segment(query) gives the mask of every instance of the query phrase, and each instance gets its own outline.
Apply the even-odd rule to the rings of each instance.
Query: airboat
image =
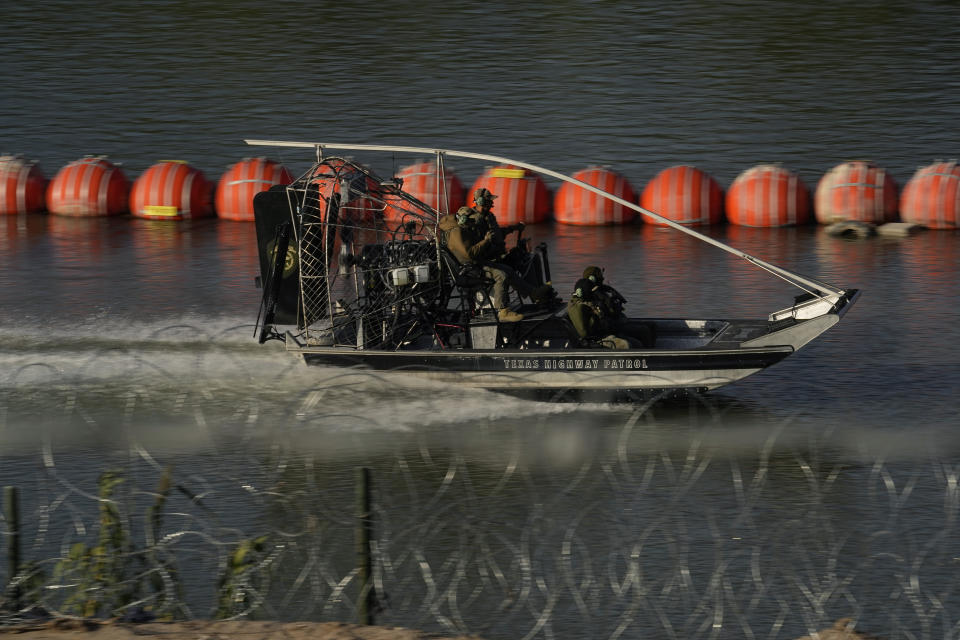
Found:
[[[248,145],[310,149],[313,166],[289,185],[277,185],[254,196],[254,209],[263,296],[256,331],[260,342],[277,339],[311,365],[357,369],[498,390],[706,391],[730,384],[781,361],[836,324],[860,296],[857,289],[840,289],[764,261],[586,183],[539,166],[497,156],[459,151],[415,147],[258,140],[245,140]],[[655,330],[654,346],[613,350],[578,337],[561,301],[515,299],[514,308],[525,316],[518,322],[500,322],[489,301],[489,282],[478,265],[459,263],[446,248],[439,225],[445,211],[445,180],[437,179],[436,207],[403,190],[402,179],[380,176],[342,152],[408,153],[435,158],[438,176],[443,176],[446,158],[467,158],[509,165],[572,183],[739,257],[801,289],[791,305],[758,319],[636,318]],[[550,284],[548,246],[520,238],[511,250],[511,265],[534,288]]]

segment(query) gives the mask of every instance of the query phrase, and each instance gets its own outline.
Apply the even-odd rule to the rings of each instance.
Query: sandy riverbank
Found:
[[[147,636],[163,640],[483,640],[478,636],[472,635],[450,636],[394,627],[365,626],[343,623],[291,622],[287,623],[237,620],[233,621],[198,621],[138,623],[98,622],[62,619],[43,623],[0,628],[0,635],[21,640],[66,640],[74,638],[88,640],[133,640]]]
[[[196,621],[139,623],[101,622],[67,619],[0,628],[0,635],[23,640],[132,640],[149,636],[161,640],[484,640],[479,636],[434,634],[405,628],[370,626],[333,622],[272,622],[237,620],[231,621]],[[848,617],[836,621],[832,627],[804,637],[797,640],[882,640],[876,636],[854,630],[854,624]]]

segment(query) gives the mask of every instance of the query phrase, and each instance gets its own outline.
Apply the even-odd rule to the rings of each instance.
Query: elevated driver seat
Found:
[[[473,263],[461,264],[451,252],[445,247],[441,247],[440,253],[442,268],[449,273],[455,290],[449,292],[448,301],[455,301],[461,312],[468,318],[475,316],[480,309],[493,308],[491,293],[494,282],[485,272],[482,265]]]

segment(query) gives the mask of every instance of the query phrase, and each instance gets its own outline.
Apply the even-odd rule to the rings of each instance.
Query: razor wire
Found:
[[[41,429],[35,443],[8,445],[22,429],[23,377],[44,367],[28,360],[1,382],[0,437],[5,441],[4,468],[21,470],[14,476],[0,471],[0,484],[17,486],[20,505],[18,570],[0,569],[4,622],[47,616],[355,621],[363,594],[356,548],[356,468],[370,469],[372,622],[447,633],[473,633],[488,638],[794,638],[828,626],[847,616],[883,638],[954,638],[960,633],[957,516],[960,461],[947,455],[898,456],[872,451],[839,451],[828,430],[805,428],[801,417],[781,416],[753,432],[729,432],[738,408],[710,395],[610,406],[604,428],[580,422],[577,407],[504,424],[503,416],[471,420],[467,432],[437,417],[423,427],[391,432],[363,428],[372,418],[348,403],[350,385],[379,390],[399,384],[390,376],[283,365],[272,386],[310,379],[275,402],[267,394],[234,393],[226,384],[180,386],[174,375],[149,388],[135,381],[107,399],[101,386],[70,383],[40,385],[35,394],[86,437],[107,438],[68,447]],[[152,440],[156,415],[207,436],[206,445],[187,452]],[[215,349],[199,354],[180,353],[201,369],[221,350],[256,379],[256,366],[211,335]],[[125,356],[158,373],[169,367],[157,352],[148,350]],[[105,348],[74,365],[84,376],[98,362],[116,356]],[[10,511],[0,525],[5,549],[11,540]],[[497,402],[499,396],[483,392],[481,402]],[[415,402],[419,390],[395,402]]]

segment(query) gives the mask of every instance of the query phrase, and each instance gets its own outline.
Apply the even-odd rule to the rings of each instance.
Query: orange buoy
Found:
[[[254,221],[253,199],[256,194],[278,184],[290,184],[293,180],[293,176],[282,164],[263,157],[245,158],[231,166],[221,177],[215,190],[215,208],[218,218],[242,221]]]
[[[856,221],[875,224],[896,221],[898,208],[898,188],[893,178],[883,169],[863,160],[839,164],[821,178],[817,186],[815,196],[815,214],[817,221],[823,224],[830,224],[843,221]]]
[[[733,182],[726,195],[726,217],[729,222],[736,225],[756,227],[777,227],[804,224],[810,221],[810,196],[809,189],[796,174],[778,165],[762,164],[742,172]]]
[[[597,226],[630,223],[638,216],[634,210],[569,182],[564,182],[557,191],[554,200],[554,218],[558,223]],[[627,179],[618,173],[603,167],[589,167],[576,173],[571,177],[632,203],[636,203],[637,193]]]
[[[960,226],[960,168],[954,160],[950,162],[940,162],[918,169],[902,191],[900,203],[900,217],[905,222],[920,224],[933,229],[955,229]]]
[[[643,190],[640,203],[642,207],[678,223],[691,226],[715,224],[723,221],[723,191],[714,178],[705,172],[693,166],[685,165],[677,165],[663,170],[652,179]],[[660,225],[664,224],[647,217],[646,222]]]
[[[135,181],[130,192],[130,214],[136,217],[152,219],[181,220],[209,216],[212,212],[212,198],[213,184],[208,181],[202,172],[183,161],[160,161],[149,168]]]
[[[440,173],[442,178],[438,180],[437,162],[420,162],[403,168],[398,172],[397,177],[403,179],[402,190],[434,208],[442,214],[453,212],[465,204],[465,189],[461,181],[451,169],[443,168]],[[384,214],[386,219],[392,221],[400,221],[409,209],[396,199],[391,199],[387,204]]]
[[[548,217],[551,205],[551,194],[542,177],[531,171],[508,164],[490,168],[474,181],[468,197],[472,201],[473,195],[479,188],[485,188],[498,198],[494,203],[493,212],[502,226],[518,223],[533,224],[545,221]]]
[[[128,210],[130,182],[120,168],[102,156],[87,156],[68,164],[59,171],[48,187],[46,193],[47,208],[50,213],[67,216],[84,217],[106,216],[122,214]]]
[[[2,155],[0,159],[0,215],[15,215],[23,213],[32,213],[42,211],[44,207],[44,196],[47,184],[47,180],[38,166],[35,162],[27,161],[20,155]]]
[[[317,185],[320,202],[316,203],[322,216],[326,214],[328,204],[335,195],[339,197],[340,202],[337,211],[340,220],[346,224],[371,224],[383,219],[384,201],[374,195],[380,193],[380,185],[372,178],[360,172],[351,164],[341,158],[328,158],[315,168],[310,183]]]

